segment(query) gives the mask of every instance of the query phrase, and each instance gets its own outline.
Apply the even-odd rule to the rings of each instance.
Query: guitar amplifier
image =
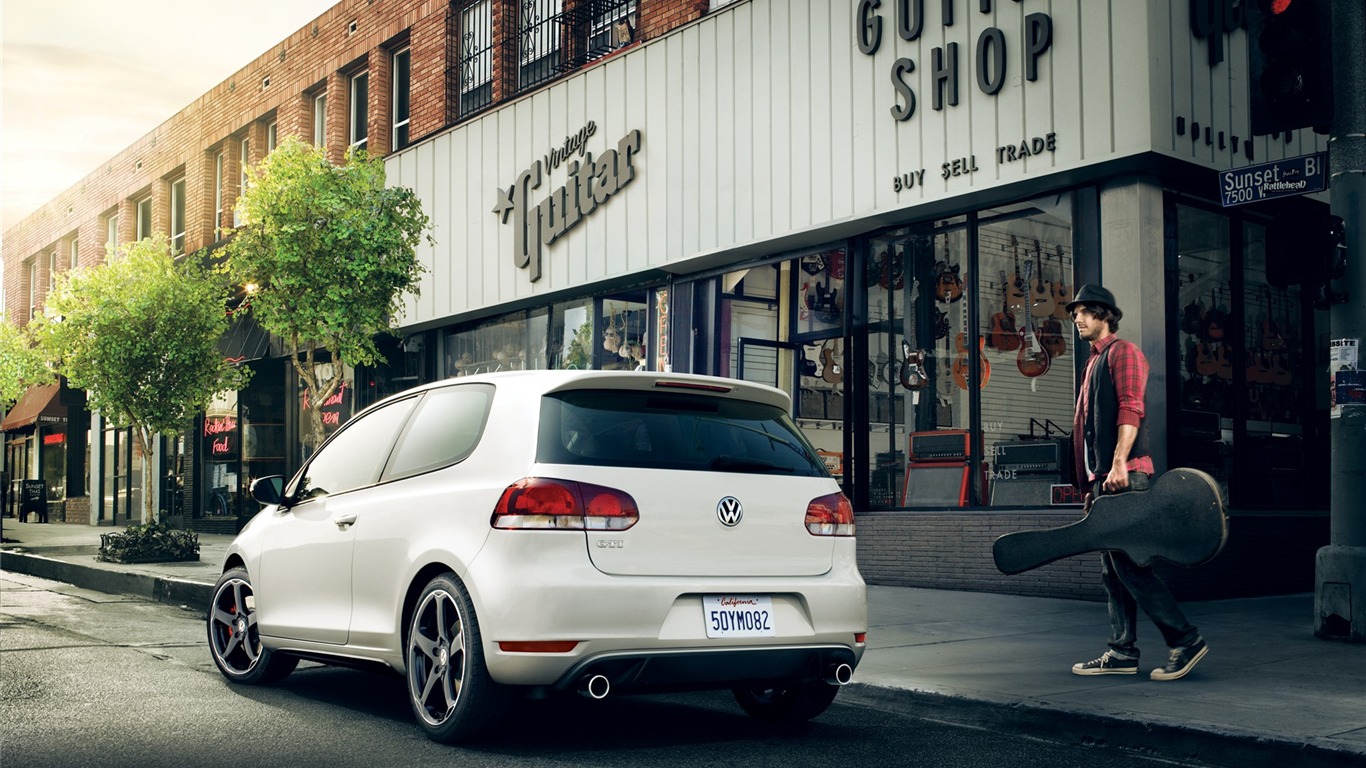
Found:
[[[966,431],[956,430],[939,430],[912,433],[909,438],[909,461],[914,462],[934,461],[936,462],[965,460],[970,454],[970,437]]]
[[[996,472],[1010,472],[1016,475],[1052,475],[1056,477],[1064,477],[1070,474],[1067,470],[1072,466],[1069,438],[1050,438],[1046,439],[1017,442],[997,443],[994,449],[995,453],[994,468]]]

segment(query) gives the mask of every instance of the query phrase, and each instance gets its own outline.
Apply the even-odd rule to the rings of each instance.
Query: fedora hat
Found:
[[[1078,305],[1087,304],[1094,304],[1103,305],[1115,314],[1116,318],[1122,317],[1122,312],[1118,307],[1112,292],[1098,285],[1086,284],[1081,286],[1071,302],[1066,305],[1066,310],[1070,315]]]

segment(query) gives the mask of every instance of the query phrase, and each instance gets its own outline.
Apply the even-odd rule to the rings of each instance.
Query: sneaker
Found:
[[[1153,680],[1163,681],[1178,679],[1186,675],[1208,653],[1208,647],[1205,640],[1201,639],[1189,646],[1171,649],[1168,662],[1164,667],[1152,670],[1149,677]]]
[[[1080,675],[1137,674],[1140,661],[1136,658],[1128,658],[1120,656],[1113,651],[1107,650],[1101,657],[1088,662],[1073,664],[1072,673]]]

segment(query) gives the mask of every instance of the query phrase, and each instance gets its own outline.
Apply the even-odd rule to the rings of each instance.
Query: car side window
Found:
[[[398,432],[418,401],[418,397],[410,397],[384,406],[364,414],[346,425],[320,449],[307,465],[291,492],[292,497],[300,500],[338,493],[374,484],[378,479]]]
[[[491,385],[459,385],[428,391],[400,438],[382,478],[386,481],[409,476],[455,464],[468,456],[477,444],[484,428],[494,390]]]

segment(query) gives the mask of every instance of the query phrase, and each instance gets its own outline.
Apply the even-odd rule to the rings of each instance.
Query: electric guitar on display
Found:
[[[1024,328],[1019,332],[1022,342],[1017,355],[1017,367],[1022,374],[1030,379],[1047,373],[1051,364],[1051,358],[1039,341],[1034,331],[1033,315],[1027,313],[1024,320]],[[1033,268],[1033,262],[1025,262],[1025,280],[1028,281]]]
[[[1039,318],[1051,316],[1055,308],[1053,284],[1043,280],[1043,266],[1040,240],[1034,239],[1035,257],[1033,264],[1037,265],[1038,270],[1033,282],[1026,278],[1026,282],[1029,286],[1030,300],[1030,315]]]

